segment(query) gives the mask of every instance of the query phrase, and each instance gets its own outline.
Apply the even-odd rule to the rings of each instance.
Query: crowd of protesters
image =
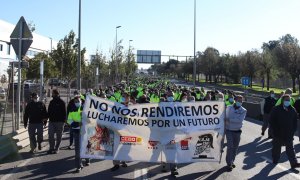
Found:
[[[227,147],[226,161],[228,172],[237,166],[234,163],[238,148],[242,131],[243,120],[245,119],[247,111],[242,105],[243,101],[243,96],[234,94],[232,91],[205,90],[204,88],[196,88],[178,85],[166,80],[162,80],[145,78],[140,78],[130,82],[129,84],[123,83],[113,86],[101,88],[96,90],[87,89],[85,95],[78,91],[74,91],[73,97],[65,108],[65,102],[59,97],[59,93],[55,88],[52,92],[53,101],[51,101],[47,111],[44,104],[38,101],[37,93],[32,94],[32,100],[25,109],[24,123],[25,129],[29,118],[29,131],[31,150],[34,154],[36,150],[36,142],[40,151],[40,144],[43,138],[40,129],[46,124],[49,117],[49,149],[47,153],[51,154],[58,153],[60,145],[63,128],[65,121],[70,127],[70,140],[69,149],[75,149],[76,172],[81,172],[83,165],[80,156],[80,142],[79,144],[81,121],[81,114],[86,96],[89,95],[96,96],[126,105],[127,106],[138,103],[180,102],[211,101],[224,101],[226,108],[225,128]],[[292,168],[300,167],[296,159],[291,138],[297,124],[298,115],[292,105],[295,103],[287,92],[283,93],[282,97],[275,101],[274,92],[271,92],[270,97],[266,98],[264,110],[264,124],[262,128],[262,136],[269,126],[268,137],[274,137],[273,146],[273,162],[278,163],[280,151],[282,145],[287,146],[287,152]],[[126,162],[120,161],[113,161],[113,166],[110,170],[115,171],[121,167],[127,167]],[[176,164],[170,164],[171,175],[176,176],[178,173]],[[291,128],[293,128],[291,132],[288,136],[280,137]],[[290,118],[288,125],[281,122],[285,118]],[[166,172],[166,164],[162,163],[162,171]],[[36,141],[34,131],[38,129],[38,138]],[[87,166],[91,163],[87,158],[84,165]],[[283,126],[287,129],[278,128],[278,126]],[[277,102],[278,108],[273,108]],[[291,100],[291,104],[286,102]],[[35,113],[37,108],[39,113]],[[53,137],[56,133],[56,139]]]

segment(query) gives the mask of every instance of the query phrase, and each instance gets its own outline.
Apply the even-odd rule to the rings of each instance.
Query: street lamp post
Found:
[[[81,51],[80,47],[81,43],[81,0],[79,0],[79,20],[78,35],[78,45],[77,43],[78,47],[78,53],[77,68],[77,88],[80,92],[81,88]]]
[[[196,83],[195,85],[196,79],[196,0],[194,0],[194,58],[193,73],[193,85],[195,88]]]
[[[117,26],[116,29],[116,53],[115,51],[116,55],[115,54],[116,60],[115,58],[116,62],[116,76],[115,79],[116,77],[116,82],[118,82],[118,57],[117,59],[118,55],[118,45],[117,32],[118,28],[122,27],[121,26]]]

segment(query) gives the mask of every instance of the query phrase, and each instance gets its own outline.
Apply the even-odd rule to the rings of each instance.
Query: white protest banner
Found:
[[[224,127],[225,107],[224,102],[213,101],[193,102],[169,102],[138,104],[127,106],[104,99],[93,96],[87,96],[82,114],[81,143],[81,158],[87,158],[132,161],[158,162],[183,163],[205,161],[212,161],[219,162],[221,151],[221,143],[224,133]]]

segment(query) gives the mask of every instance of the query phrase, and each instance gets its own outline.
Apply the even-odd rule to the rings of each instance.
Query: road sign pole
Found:
[[[22,43],[23,27],[23,21],[21,25],[20,24],[19,37],[19,44],[18,61],[19,61],[18,68],[18,79],[17,96],[17,123],[16,123],[17,125],[16,130],[19,130],[20,122],[20,102],[21,86],[21,68],[22,52]]]
[[[43,80],[44,66],[44,60],[41,60],[40,63],[40,99],[42,102],[44,97],[43,96]]]

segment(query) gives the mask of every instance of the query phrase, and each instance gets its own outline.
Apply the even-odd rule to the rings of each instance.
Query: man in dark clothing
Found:
[[[52,92],[52,96],[53,98],[50,102],[48,109],[49,119],[49,127],[48,131],[49,137],[49,151],[46,153],[51,154],[58,153],[61,141],[64,125],[64,124],[66,120],[66,109],[65,102],[60,98],[58,90],[54,89]],[[56,133],[56,144],[55,141],[54,135],[55,135]]]
[[[32,101],[28,103],[25,109],[24,118],[24,126],[26,130],[28,124],[29,122],[28,130],[31,150],[29,152],[34,153],[38,142],[38,149],[40,150],[42,149],[41,144],[43,140],[43,125],[46,126],[47,122],[48,116],[45,104],[44,103],[39,101],[39,97],[36,93],[32,93],[31,97]],[[36,134],[37,131],[37,140],[35,135]]]
[[[261,135],[264,136],[264,134],[269,125],[270,114],[272,109],[275,105],[277,101],[277,99],[275,97],[274,91],[270,91],[270,96],[266,97],[265,100],[264,107],[263,111],[264,109],[263,122],[262,131]],[[272,138],[272,130],[269,126],[268,133],[268,138]]]
[[[273,144],[272,152],[273,164],[277,164],[280,157],[281,151],[281,147],[282,145],[286,146],[286,152],[292,169],[300,167],[300,163],[297,161],[294,148],[293,141],[293,137],[295,132],[297,128],[297,115],[298,117],[296,110],[291,106],[290,101],[290,95],[286,94],[282,96],[283,103],[279,106],[275,106],[271,112],[270,119],[270,125],[273,131],[273,140],[272,144]]]

